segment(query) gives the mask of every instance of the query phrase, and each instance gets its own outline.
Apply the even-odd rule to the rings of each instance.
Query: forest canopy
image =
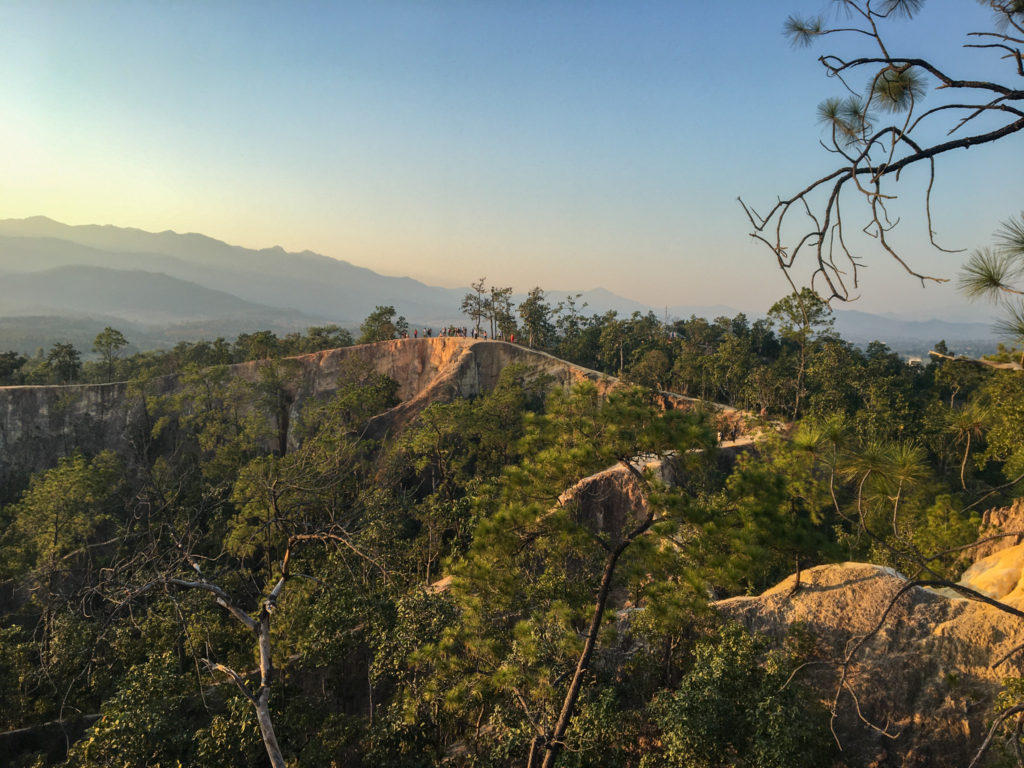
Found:
[[[58,463],[6,489],[0,513],[1,576],[10,590],[0,630],[5,727],[40,734],[40,724],[57,721],[73,736],[67,754],[40,736],[16,757],[22,766],[41,759],[78,766],[124,764],[425,765],[719,765],[724,759],[759,765],[818,765],[836,758],[827,703],[806,692],[799,673],[779,699],[773,688],[811,660],[812,645],[775,648],[716,617],[708,598],[759,592],[802,565],[862,559],[911,571],[924,561],[935,579],[955,576],[978,529],[981,509],[1011,498],[1022,470],[1019,374],[943,358],[926,367],[909,365],[879,342],[860,350],[833,333],[830,308],[808,290],[781,300],[764,320],[695,318],[666,324],[651,316],[584,315],[571,304],[553,308],[539,291],[531,296],[545,331],[532,339],[557,355],[624,377],[610,393],[585,383],[565,389],[526,365],[508,365],[494,388],[470,399],[438,400],[394,432],[367,428],[398,403],[398,383],[350,357],[332,394],[299,401],[300,362],[271,356],[291,349],[258,332],[232,343],[184,345],[153,368],[184,360],[171,390],[154,377],[138,379],[130,400],[148,416],[121,452],[70,452]],[[719,445],[740,436],[709,408],[665,409],[664,389],[745,409],[743,434],[762,429],[757,455],[722,464]],[[217,349],[257,358],[258,377],[237,378],[226,365],[200,365]],[[134,355],[103,360],[133,371]],[[311,330],[309,336],[331,344],[340,336]],[[584,489],[608,481],[615,494]]]

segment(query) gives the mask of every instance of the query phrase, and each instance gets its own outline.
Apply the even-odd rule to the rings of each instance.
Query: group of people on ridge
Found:
[[[438,333],[438,338],[449,337],[456,337],[488,340],[488,333],[486,329],[459,327],[453,325],[441,328]],[[433,329],[429,327],[424,330],[423,337],[428,338],[433,337]],[[499,330],[494,335],[494,340],[503,340],[503,333]],[[419,329],[413,329],[412,334],[412,338],[418,338],[420,334]],[[409,331],[402,331],[401,338],[410,338]],[[515,334],[511,333],[509,339],[510,343],[515,343]]]

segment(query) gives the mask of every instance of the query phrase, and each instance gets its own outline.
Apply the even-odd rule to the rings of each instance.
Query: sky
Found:
[[[812,49],[793,49],[780,31],[788,13],[814,14],[829,7],[827,2],[595,0],[380,0],[357,2],[6,0],[0,4],[0,219],[43,215],[70,224],[110,224],[156,231],[199,232],[243,247],[314,251],[378,271],[455,288],[485,276],[489,284],[554,291],[600,287],[654,306],[722,304],[761,313],[789,289],[768,248],[753,241],[738,196],[762,211],[831,169],[814,108],[841,90],[815,60],[823,51],[865,51],[836,36]],[[988,244],[998,225],[1024,207],[1024,136],[940,159],[932,222],[944,247],[970,250]],[[893,24],[893,48],[930,58],[959,75],[1008,81],[1016,76],[990,53],[962,50],[965,32],[990,26],[981,5],[960,0],[929,0],[918,18]],[[991,317],[992,309],[969,305],[950,284],[923,287],[866,240],[856,247],[867,265],[854,309],[950,319]],[[940,254],[927,245],[927,226],[921,215],[925,177],[910,172],[902,199],[893,203],[901,252],[918,270],[953,279],[966,254]]]

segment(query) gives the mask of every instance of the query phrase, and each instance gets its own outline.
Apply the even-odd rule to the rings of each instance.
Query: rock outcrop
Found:
[[[401,427],[431,402],[474,396],[492,390],[505,367],[519,363],[526,365],[534,377],[543,377],[552,386],[568,386],[584,380],[593,382],[602,392],[619,385],[617,379],[514,344],[459,338],[421,338],[347,347],[289,358],[290,412],[286,421],[294,424],[306,400],[331,395],[352,360],[358,360],[398,381],[399,406],[371,421],[369,433],[377,436]],[[123,449],[133,439],[132,430],[146,430],[147,421],[141,388],[126,382],[102,385],[0,387],[0,486],[14,477],[53,466],[59,457],[78,449],[91,453],[104,448]],[[267,361],[253,361],[228,367],[231,374],[249,382],[258,382]],[[742,432],[744,421],[736,410],[708,404],[719,411],[724,428],[732,434]],[[171,376],[146,383],[146,392],[171,393],[179,386],[177,377]],[[666,392],[662,396],[666,408],[690,408],[700,401]]]
[[[1024,609],[1024,544],[1017,544],[999,550],[978,560],[964,572],[959,583],[986,596],[1017,609]]]
[[[963,574],[959,583],[983,594],[1018,609],[1024,610],[1024,498],[1016,500],[1010,507],[991,509],[984,513],[978,545],[972,551],[975,561]]]
[[[558,500],[561,506],[571,506],[577,522],[584,524],[596,533],[608,536],[614,541],[639,522],[648,512],[646,497],[647,490],[634,472],[620,463],[582,479],[563,493]],[[641,458],[632,462],[632,466],[641,473],[650,470],[655,479],[670,485],[678,484],[682,478],[678,462],[672,459],[664,460],[659,458],[647,459]]]
[[[1024,620],[986,604],[949,596],[922,587],[909,587],[905,578],[890,569],[861,563],[819,566],[800,574],[800,587],[794,591],[795,575],[759,596],[734,598],[718,602],[717,609],[726,617],[739,621],[750,629],[780,638],[796,625],[816,636],[819,664],[808,665],[801,673],[830,706],[839,688],[844,662],[847,658],[845,689],[838,692],[835,730],[852,765],[895,766],[966,766],[984,737],[992,705],[1003,679],[1024,673],[1023,655],[1009,653],[1024,642]]]
[[[979,560],[1001,550],[1024,543],[1024,498],[1016,500],[1011,506],[987,510],[983,515],[979,539],[980,545],[972,550],[974,559]]]
[[[91,454],[107,448],[123,449],[132,438],[133,431],[144,428],[144,410],[140,399],[129,384],[124,382],[102,385],[15,387],[0,387],[0,495],[5,484],[15,479],[55,465],[58,459],[78,450]],[[170,390],[176,382],[172,378],[153,382],[153,387],[160,391]]]

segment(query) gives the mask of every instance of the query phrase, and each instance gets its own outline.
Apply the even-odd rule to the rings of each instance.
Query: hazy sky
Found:
[[[791,49],[780,30],[789,12],[815,13],[829,5],[821,2],[585,0],[287,2],[176,0],[141,2],[6,0],[0,4],[0,219],[44,215],[61,221],[201,232],[233,244],[315,251],[393,275],[408,275],[438,285],[463,286],[483,274],[493,284],[558,289],[602,287],[653,305],[722,303],[761,311],[787,290],[770,253],[751,241],[737,195],[763,210],[828,169],[830,157],[818,144],[815,105],[840,91],[815,61],[822,49]],[[1024,206],[1024,143],[1020,137],[940,160],[934,224],[944,245],[969,249],[987,244],[997,225]],[[966,0],[929,0],[917,21],[897,25],[908,55],[926,55],[962,76],[1012,78],[991,54],[959,50],[965,32],[987,26],[983,8]],[[965,303],[950,286],[926,288],[895,270],[868,243],[863,298],[853,308],[957,316]],[[922,270],[953,277],[963,256],[940,256],[925,246],[918,185],[905,198],[904,254]]]

